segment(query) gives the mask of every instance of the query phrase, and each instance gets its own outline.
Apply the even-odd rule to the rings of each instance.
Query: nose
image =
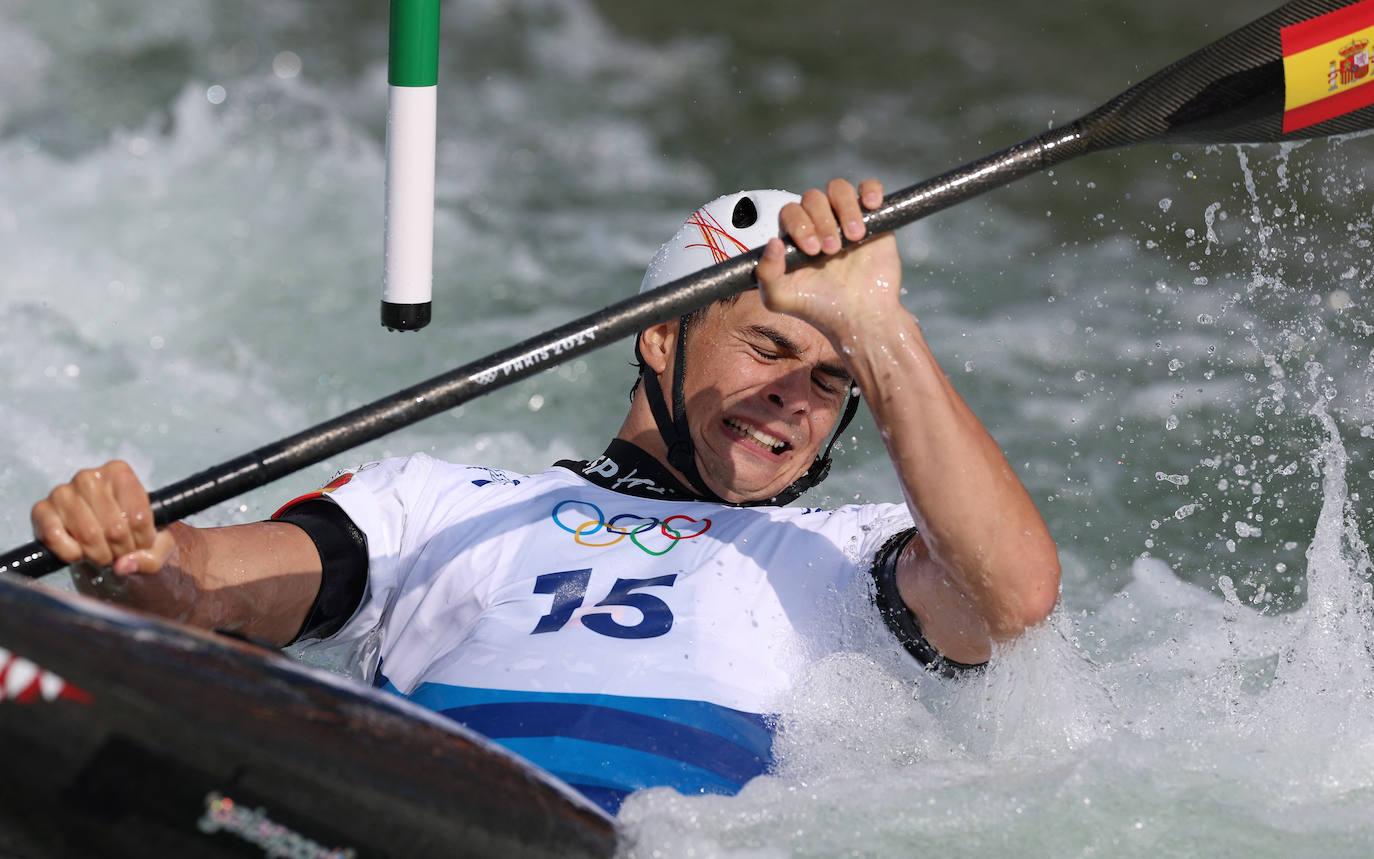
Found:
[[[769,403],[786,413],[804,414],[810,409],[809,391],[810,379],[808,370],[798,368],[782,374],[770,383],[765,392],[765,396]]]

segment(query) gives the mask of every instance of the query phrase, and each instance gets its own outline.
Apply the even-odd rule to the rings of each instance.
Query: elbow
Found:
[[[1007,600],[995,623],[990,624],[989,633],[994,640],[1007,641],[1016,638],[1032,627],[1039,625],[1049,618],[1057,604],[1060,589],[1061,569],[1057,551],[1051,543],[1047,551],[1039,552],[1019,564],[1020,570],[1015,586],[1009,589]]]
[[[1037,573],[1035,577],[1037,583],[1023,599],[1021,617],[1023,629],[1041,624],[1050,617],[1057,604],[1059,596],[1061,570],[1056,554]]]

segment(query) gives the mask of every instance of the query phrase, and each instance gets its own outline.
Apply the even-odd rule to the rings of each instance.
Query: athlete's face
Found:
[[[750,291],[732,304],[715,304],[687,332],[687,366],[684,390],[689,426],[703,480],[723,499],[734,502],[774,497],[807,471],[830,435],[846,403],[851,383],[849,374],[830,342],[816,329],[795,318],[766,310],[756,292]],[[666,397],[672,397],[674,351],[668,350],[666,372],[659,375]],[[672,324],[663,330],[670,347],[678,329]]]

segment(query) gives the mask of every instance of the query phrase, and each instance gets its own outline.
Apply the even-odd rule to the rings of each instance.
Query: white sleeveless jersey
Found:
[[[613,812],[628,791],[665,784],[688,793],[732,793],[771,764],[772,721],[768,717],[808,663],[847,647],[846,607],[862,603],[874,617],[866,569],[885,539],[912,524],[904,505],[878,504],[826,510],[773,507],[738,508],[716,503],[639,497],[597,486],[563,466],[530,476],[449,463],[420,455],[366,465],[328,493],[367,537],[369,560],[368,588],[359,609],[332,640],[373,641],[378,660],[364,667],[377,684],[458,720],[555,773]]]

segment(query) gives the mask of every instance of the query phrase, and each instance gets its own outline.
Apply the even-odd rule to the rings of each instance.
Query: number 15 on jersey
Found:
[[[612,611],[583,614],[579,619],[582,625],[598,634],[621,639],[642,639],[662,636],[671,630],[674,619],[670,606],[660,597],[639,591],[650,588],[670,588],[675,584],[677,573],[645,579],[617,579],[607,596],[594,607],[628,606],[638,610],[642,616],[637,624],[625,624],[615,619]],[[554,633],[564,628],[584,602],[592,568],[543,574],[535,580],[534,594],[552,594],[553,602],[550,612],[540,618],[531,634]]]

